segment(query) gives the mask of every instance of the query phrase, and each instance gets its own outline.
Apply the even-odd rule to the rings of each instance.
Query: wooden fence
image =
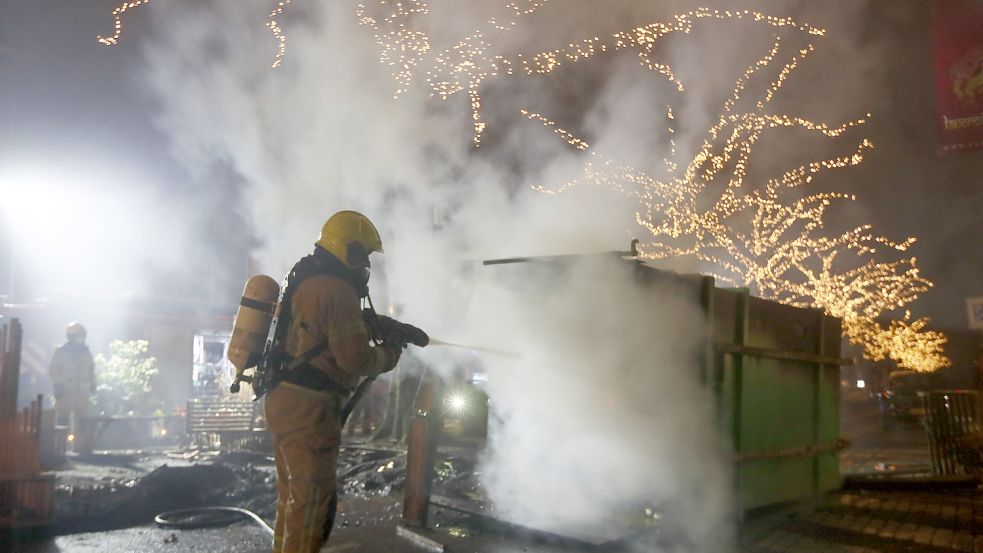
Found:
[[[4,325],[0,331],[0,528],[20,528],[44,526],[50,523],[52,512],[54,475],[42,473],[39,457],[41,434],[41,422],[42,396],[38,396],[29,406],[17,411],[22,329],[19,320],[15,319],[8,325]]]

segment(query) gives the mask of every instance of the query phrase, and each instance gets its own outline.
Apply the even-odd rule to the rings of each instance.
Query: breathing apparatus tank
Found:
[[[265,275],[255,275],[246,282],[234,324],[227,355],[236,370],[235,380],[231,387],[233,393],[239,392],[239,381],[251,382],[251,378],[243,373],[246,369],[254,366],[260,361],[269,335],[271,323],[276,313],[280,288],[274,279]]]

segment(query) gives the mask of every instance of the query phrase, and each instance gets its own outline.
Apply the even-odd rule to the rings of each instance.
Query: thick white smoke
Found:
[[[484,483],[502,518],[562,535],[607,540],[625,537],[644,521],[646,508],[678,535],[671,542],[682,551],[727,551],[732,534],[731,469],[713,430],[713,397],[700,381],[699,357],[705,320],[695,301],[695,290],[670,281],[641,286],[631,264],[611,256],[594,256],[567,263],[527,263],[490,266],[480,293],[473,301],[470,319],[474,333],[519,355],[488,357],[488,388],[491,399],[491,444],[481,468]]]
[[[465,278],[458,268],[491,257],[623,250],[642,230],[634,224],[637,201],[623,194],[583,186],[554,197],[531,191],[532,184],[558,185],[578,176],[585,162],[548,128],[519,114],[520,107],[547,114],[596,144],[603,154],[651,171],[667,156],[666,105],[682,101],[669,82],[639,65],[634,51],[610,54],[545,77],[488,80],[482,108],[488,125],[480,150],[472,147],[471,114],[465,93],[443,102],[427,93],[424,68],[400,95],[369,28],[358,25],[352,4],[336,2],[292,3],[280,21],[289,46],[282,67],[270,69],[277,45],[264,24],[272,5],[265,0],[206,3],[180,0],[150,5],[155,30],[146,51],[146,83],[161,102],[159,126],[171,136],[176,157],[205,176],[216,168],[230,168],[242,182],[239,198],[228,198],[229,210],[246,210],[260,245],[255,253],[265,271],[279,278],[298,257],[309,251],[323,220],[337,209],[357,209],[372,218],[384,234],[386,291],[402,308],[402,316],[438,336],[511,348],[523,355],[520,362],[489,361],[491,396],[499,420],[485,466],[489,495],[505,510],[528,520],[563,526],[602,520],[624,508],[652,502],[670,518],[690,551],[724,551],[732,535],[731,478],[713,421],[713,403],[698,381],[692,354],[701,318],[697,306],[669,289],[655,288],[639,296],[622,275],[587,266],[572,271],[567,279],[546,285],[549,295],[522,296],[486,272]],[[707,106],[718,106],[745,67],[773,40],[767,28],[736,50],[732,28],[747,32],[752,24],[717,22],[686,36],[668,38],[664,51],[696,93],[679,106],[678,144],[683,161],[712,117]],[[533,53],[667,19],[696,5],[666,6],[648,1],[556,1],[523,20],[513,30],[496,35],[493,54]],[[503,22],[515,16],[505,2],[462,2],[443,0],[409,22],[413,30],[430,32],[433,53],[449,48],[494,17]],[[426,358],[439,370],[448,359],[425,349]],[[461,337],[465,314],[470,335]]]

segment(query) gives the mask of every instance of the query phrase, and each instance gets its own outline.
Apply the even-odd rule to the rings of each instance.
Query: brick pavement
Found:
[[[743,553],[792,552],[854,553],[893,552],[928,553],[953,552],[983,553],[983,490],[953,490],[931,492],[895,491],[846,491],[831,495],[808,513],[790,516],[764,535],[743,549]]]

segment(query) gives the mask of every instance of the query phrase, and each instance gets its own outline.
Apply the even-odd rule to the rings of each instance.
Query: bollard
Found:
[[[422,384],[414,408],[414,414],[411,419],[409,427],[404,505],[401,523],[406,526],[422,528],[427,526],[428,515],[434,470],[435,456],[440,418],[434,407],[437,386],[432,377],[426,376]]]

